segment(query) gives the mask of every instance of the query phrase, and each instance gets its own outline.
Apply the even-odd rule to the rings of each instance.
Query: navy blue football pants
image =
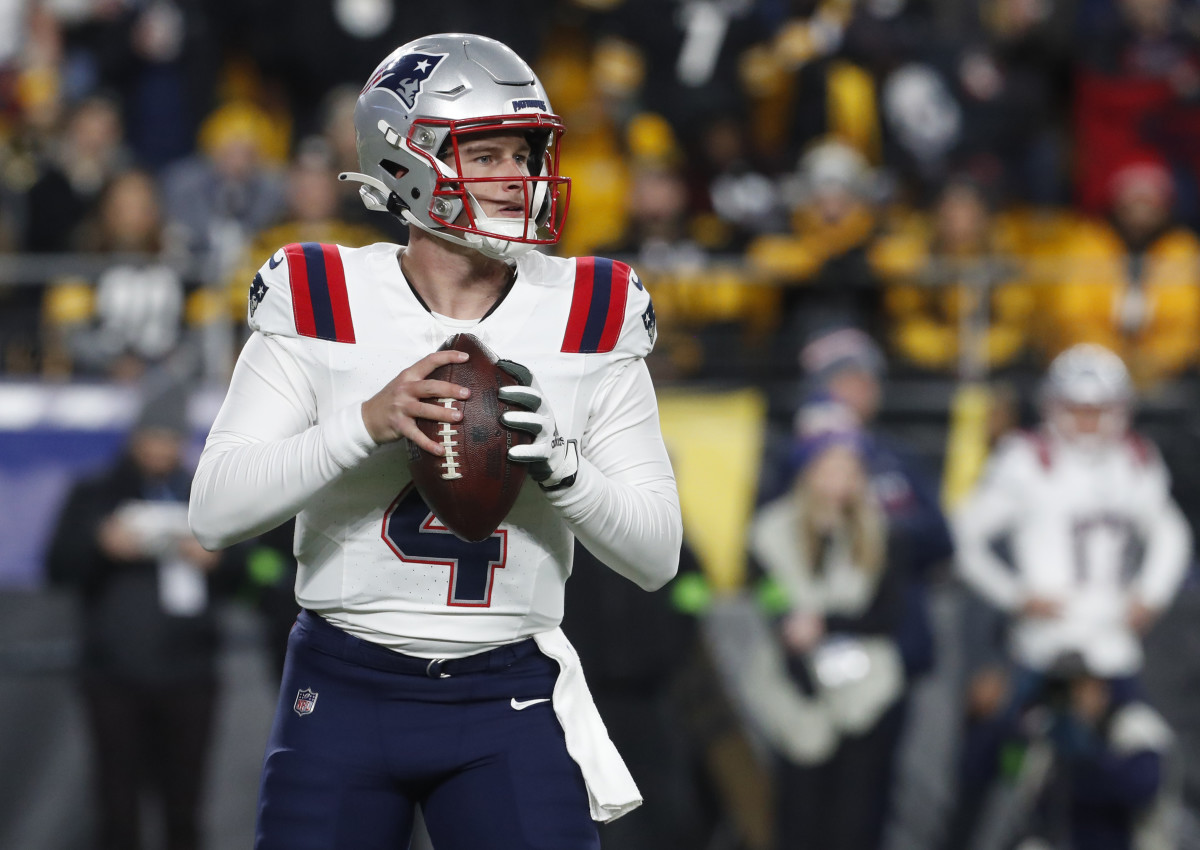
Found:
[[[435,850],[599,850],[598,828],[591,819],[581,771],[567,753],[563,732],[549,701],[525,704],[550,697],[559,667],[530,640],[463,659],[435,663],[401,654],[349,635],[313,613],[303,611],[290,637],[279,702],[264,761],[255,847],[261,850],[405,850],[409,845],[415,806],[420,804]]]

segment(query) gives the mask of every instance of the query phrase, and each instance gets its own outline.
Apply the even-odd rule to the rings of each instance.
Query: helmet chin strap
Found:
[[[513,257],[523,255],[534,248],[533,243],[512,241],[513,238],[533,239],[536,235],[537,224],[527,215],[522,219],[493,217],[486,215],[476,198],[468,191],[467,196],[474,213],[477,228],[489,234],[500,234],[496,236],[471,233],[465,238],[478,240],[489,249],[503,252],[504,257]],[[487,253],[485,247],[479,248]],[[503,239],[505,235],[511,239]]]
[[[515,242],[473,234],[461,236],[456,233],[433,228],[420,221],[408,210],[404,210],[399,214],[405,222],[443,240],[475,250],[491,258],[501,260],[512,259],[529,252],[534,246],[528,243]]]
[[[535,245],[480,234],[468,233],[464,236],[431,227],[419,220],[407,209],[402,209],[398,215],[405,223],[415,226],[436,237],[477,251],[495,259],[509,259],[518,257],[532,250]],[[393,194],[393,190],[377,178],[358,172],[343,172],[338,175],[341,181],[353,181],[365,184],[359,188],[360,197],[368,210],[391,212],[387,202]],[[527,218],[523,224],[514,220],[498,219],[485,215],[477,201],[467,193],[478,220],[485,224],[488,229],[501,233],[511,228],[520,228],[529,239],[531,230],[536,231],[536,225]]]

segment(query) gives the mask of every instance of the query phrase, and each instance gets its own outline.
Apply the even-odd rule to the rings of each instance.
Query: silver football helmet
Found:
[[[1135,399],[1135,390],[1127,367],[1118,355],[1105,347],[1094,344],[1078,344],[1058,355],[1051,363],[1041,388],[1041,399],[1048,424],[1063,437],[1087,445],[1100,444],[1120,437],[1128,429],[1132,405]],[[1089,425],[1084,430],[1080,411],[1093,410]]]
[[[450,33],[419,38],[396,49],[377,67],[358,97],[354,116],[361,173],[343,172],[339,179],[361,182],[360,195],[368,209],[386,211],[436,236],[498,258],[510,258],[559,239],[569,202],[570,179],[559,175],[559,150],[564,124],[551,110],[546,92],[527,63],[503,43],[480,35]],[[530,145],[528,176],[463,178],[458,142],[471,134],[506,130],[524,133]],[[481,183],[520,180],[524,189],[525,217],[488,217],[471,190]]]

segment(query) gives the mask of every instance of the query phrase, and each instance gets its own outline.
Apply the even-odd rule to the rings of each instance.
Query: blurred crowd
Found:
[[[370,213],[336,174],[357,168],[352,113],[361,82],[392,47],[425,33],[458,30],[494,35],[531,59],[567,127],[561,171],[574,179],[561,255],[611,255],[631,262],[652,291],[661,335],[651,364],[659,381],[728,381],[794,388],[768,442],[748,539],[753,614],[707,649],[696,633],[716,610],[693,552],[671,592],[639,601],[603,571],[577,568],[575,607],[566,618],[610,730],[640,778],[664,796],[605,833],[613,848],[871,849],[883,844],[900,743],[913,722],[914,688],[937,670],[930,586],[958,566],[967,607],[959,780],[931,841],[963,850],[987,819],[983,804],[998,775],[1028,796],[1020,847],[1151,848],[1163,822],[1147,816],[1172,793],[1169,730],[1140,687],[1141,637],[1170,606],[1192,562],[1190,535],[1200,500],[1173,502],[1167,467],[1196,491],[1196,475],[1126,434],[1134,402],[1196,377],[1200,344],[1200,0],[513,0],[416,6],[383,0],[0,0],[0,375],[18,379],[136,382],[157,374],[222,381],[245,334],[246,294],[256,268],[284,243],[404,241],[405,231],[389,217]],[[936,470],[877,426],[888,377],[1044,386],[1039,405],[995,405],[967,437],[980,445],[957,498],[942,500]],[[68,507],[54,547],[53,579],[82,586],[86,606],[132,561],[149,573],[164,570],[162,555],[113,534],[114,480],[140,501],[184,502],[188,483],[177,458],[157,473],[140,462],[137,436],[109,479],[72,492],[93,518],[97,539],[80,541]],[[254,580],[273,635],[291,623],[289,533],[226,556],[238,581]],[[1028,536],[1043,535],[1080,563],[1101,563],[1100,576],[1062,574],[1047,584]],[[173,694],[213,690],[211,623],[188,646],[198,658],[191,680],[168,675]],[[95,729],[131,735],[129,716],[107,688],[90,688]],[[183,811],[170,827],[195,842],[196,787],[172,789]],[[1125,642],[1110,665],[1085,653],[1099,623]],[[1048,621],[1083,624],[1041,656],[1028,650]],[[190,764],[203,762],[213,706],[197,711]],[[189,551],[206,576],[191,605],[232,569]],[[1062,613],[1074,580],[1100,600],[1083,612]],[[721,642],[760,628],[733,665],[722,664]],[[102,618],[121,614],[90,609],[95,646],[112,637]],[[1044,515],[1082,498],[1088,522]],[[154,594],[152,582],[126,589],[126,601]],[[1086,501],[1096,493],[1117,493],[1133,502]],[[179,423],[140,422],[179,437]],[[112,658],[142,662],[125,646]]]
[[[1200,352],[1200,176],[1191,136],[1200,125],[1200,5],[1190,0],[643,0],[522,0],[400,10],[386,0],[322,3],[81,0],[12,0],[0,8],[8,37],[0,42],[0,249],[24,258],[1,276],[0,366],[7,375],[128,378],[173,355],[218,377],[239,342],[249,272],[283,241],[312,240],[358,244],[405,236],[386,216],[370,216],[335,174],[356,164],[350,110],[374,58],[419,33],[455,29],[493,34],[532,58],[568,128],[562,171],[575,179],[562,255],[605,254],[630,258],[652,285],[664,332],[657,362],[663,377],[767,380],[797,375],[799,348],[820,327],[841,323],[865,328],[905,370],[966,377],[1039,367],[1076,342],[1099,342],[1122,354],[1143,389],[1191,371]],[[92,263],[53,261],[76,251]]]

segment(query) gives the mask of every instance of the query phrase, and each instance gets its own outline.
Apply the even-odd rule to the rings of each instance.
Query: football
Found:
[[[448,381],[472,390],[469,399],[437,399],[442,405],[459,409],[463,415],[459,422],[447,423],[418,419],[418,425],[428,437],[446,447],[446,455],[437,457],[408,440],[409,467],[413,482],[428,507],[450,532],[469,543],[484,540],[496,531],[514,505],[526,477],[526,465],[508,460],[508,449],[531,440],[530,434],[509,429],[500,424],[500,414],[512,407],[498,398],[498,388],[515,384],[517,380],[496,365],[497,356],[472,334],[460,333],[449,338],[439,350],[453,349],[468,353],[467,362],[441,366],[428,375],[431,379]]]

